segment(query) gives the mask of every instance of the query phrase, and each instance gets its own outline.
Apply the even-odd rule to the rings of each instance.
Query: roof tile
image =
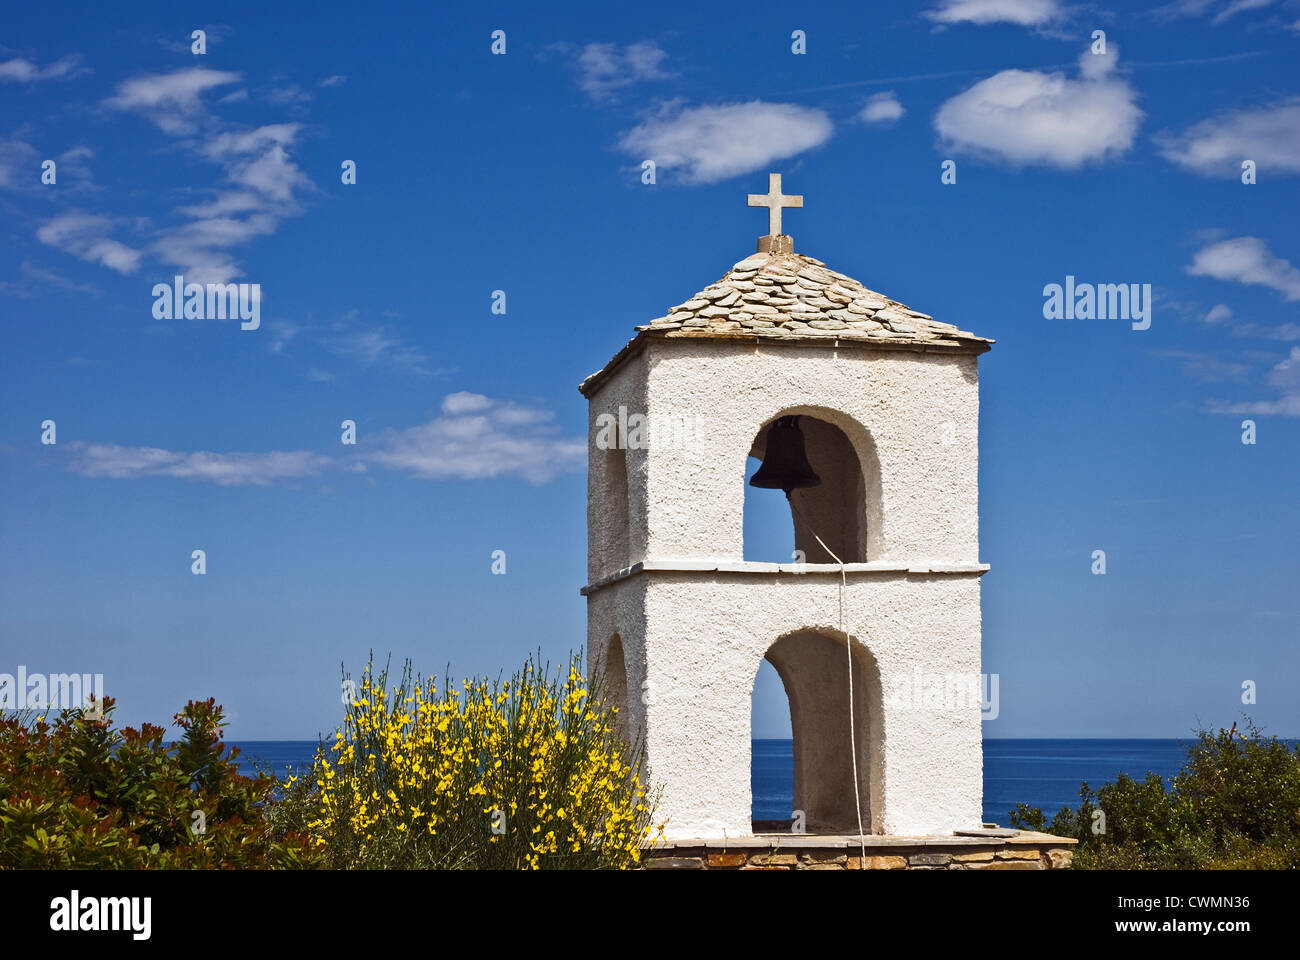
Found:
[[[712,333],[734,339],[735,335],[804,337],[819,339],[838,333],[856,339],[976,346],[993,342],[921,313],[869,289],[850,277],[825,267],[821,261],[794,253],[758,253],[739,261],[724,277],[650,324],[637,327],[637,331],[654,330],[668,336],[706,336]]]

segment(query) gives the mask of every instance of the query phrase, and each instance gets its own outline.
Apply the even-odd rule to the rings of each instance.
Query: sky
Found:
[[[1076,6],[1052,0],[936,0],[820,10],[771,4],[622,5],[406,5],[399,12],[320,3],[306,17],[282,4],[9,6],[0,28],[0,671],[103,673],[121,723],[166,722],[190,698],[214,697],[227,708],[230,740],[314,738],[339,724],[341,669],[357,674],[370,656],[460,675],[510,673],[532,650],[558,661],[585,645],[585,402],[575,388],[647,322],[721,276],[766,232],[765,212],[745,205],[775,171],[805,205],[783,217],[797,249],[910,306],[998,342],[981,360],[980,500],[984,671],[1000,676],[999,716],[983,726],[990,737],[1175,737],[1250,717],[1272,734],[1300,737],[1300,590],[1296,590],[1300,448],[1300,5],[1294,0],[1219,0]],[[1151,285],[1150,324],[1044,316],[1046,285],[1081,282]],[[259,284],[260,322],[159,316],[154,285],[186,282]],[[746,557],[785,557],[790,523],[760,502],[746,517]],[[770,668],[756,684],[754,735],[788,736],[788,706]],[[357,444],[342,444],[342,421],[355,421]]]

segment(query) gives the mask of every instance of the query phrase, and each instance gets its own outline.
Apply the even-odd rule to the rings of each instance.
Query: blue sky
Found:
[[[686,9],[570,5],[388,11],[230,3],[208,8],[14,7],[0,26],[0,373],[0,671],[102,672],[124,722],[164,721],[188,698],[214,696],[232,713],[231,739],[310,738],[339,722],[339,664],[357,671],[370,651],[461,674],[511,669],[536,647],[555,659],[585,642],[585,403],[576,390],[634,331],[747,257],[766,223],[744,200],[778,170],[806,205],[784,217],[798,249],[915,308],[999,342],[981,361],[981,515],[985,670],[1001,675],[1000,714],[987,736],[1177,736],[1248,713],[1277,735],[1300,736],[1297,466],[1300,440],[1300,94],[1300,4],[1193,0],[1137,10],[1034,0],[939,0],[826,11],[701,3]],[[220,320],[155,320],[151,288],[174,277],[261,284],[261,328]],[[1044,320],[1042,287],[1070,275],[1082,282],[1151,284],[1155,299],[1150,330],[1119,320]],[[785,700],[765,673],[756,700],[756,734],[784,736]],[[774,512],[747,518],[749,554],[781,554],[788,534]],[[341,420],[357,422],[358,445],[340,445]],[[193,549],[207,551],[207,575],[189,573]],[[1258,683],[1258,704],[1242,707],[1242,681]],[[39,443],[44,419],[57,422],[57,445]],[[1107,575],[1090,573],[1095,549],[1107,552]],[[193,29],[206,30],[206,54],[191,53]],[[1257,183],[1241,183],[1241,160],[1255,161]],[[495,29],[506,31],[506,55],[489,52]],[[642,184],[642,160],[656,159],[656,183]],[[490,573],[496,549],[506,550],[507,575]],[[506,315],[491,313],[492,291],[506,291]],[[1256,421],[1257,443],[1241,443],[1243,419]],[[943,161],[956,161],[956,184],[940,183]],[[56,184],[40,183],[44,160],[56,161]],[[1093,30],[1105,30],[1107,53],[1091,53]],[[341,183],[342,161],[356,162],[356,184]],[[792,31],[804,30],[807,53],[792,53]]]

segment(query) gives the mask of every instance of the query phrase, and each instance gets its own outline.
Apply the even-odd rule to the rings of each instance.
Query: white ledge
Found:
[[[670,559],[640,561],[581,588],[580,594],[586,596],[606,586],[644,572],[705,572],[774,575],[839,574],[841,567],[835,563],[792,563],[786,564],[714,559]],[[873,561],[844,564],[845,573],[924,575],[941,574],[964,575],[981,575],[990,569],[989,564],[942,561],[919,561],[910,563],[897,561]]]

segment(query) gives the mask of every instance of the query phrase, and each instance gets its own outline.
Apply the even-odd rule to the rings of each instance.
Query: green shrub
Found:
[[[191,701],[173,718],[185,735],[173,745],[163,743],[165,728],[151,724],[117,730],[112,727],[113,698],[103,699],[101,719],[80,710],[65,710],[54,720],[13,715],[0,718],[0,868],[52,869],[217,868],[307,867],[319,861],[314,847],[303,834],[283,831],[274,839],[264,814],[276,782],[270,776],[245,777],[237,773],[237,748],[227,753],[222,741],[223,714],[213,700]]]
[[[1264,739],[1257,728],[1247,720],[1248,734],[1236,730],[1199,731],[1181,771],[1167,783],[1151,772],[1141,782],[1123,773],[1096,791],[1083,782],[1078,809],[1064,808],[1048,823],[1041,810],[1020,803],[1010,816],[1010,825],[1078,839],[1074,860],[1075,868],[1146,869],[1275,869],[1300,867],[1300,753],[1274,737]]]

